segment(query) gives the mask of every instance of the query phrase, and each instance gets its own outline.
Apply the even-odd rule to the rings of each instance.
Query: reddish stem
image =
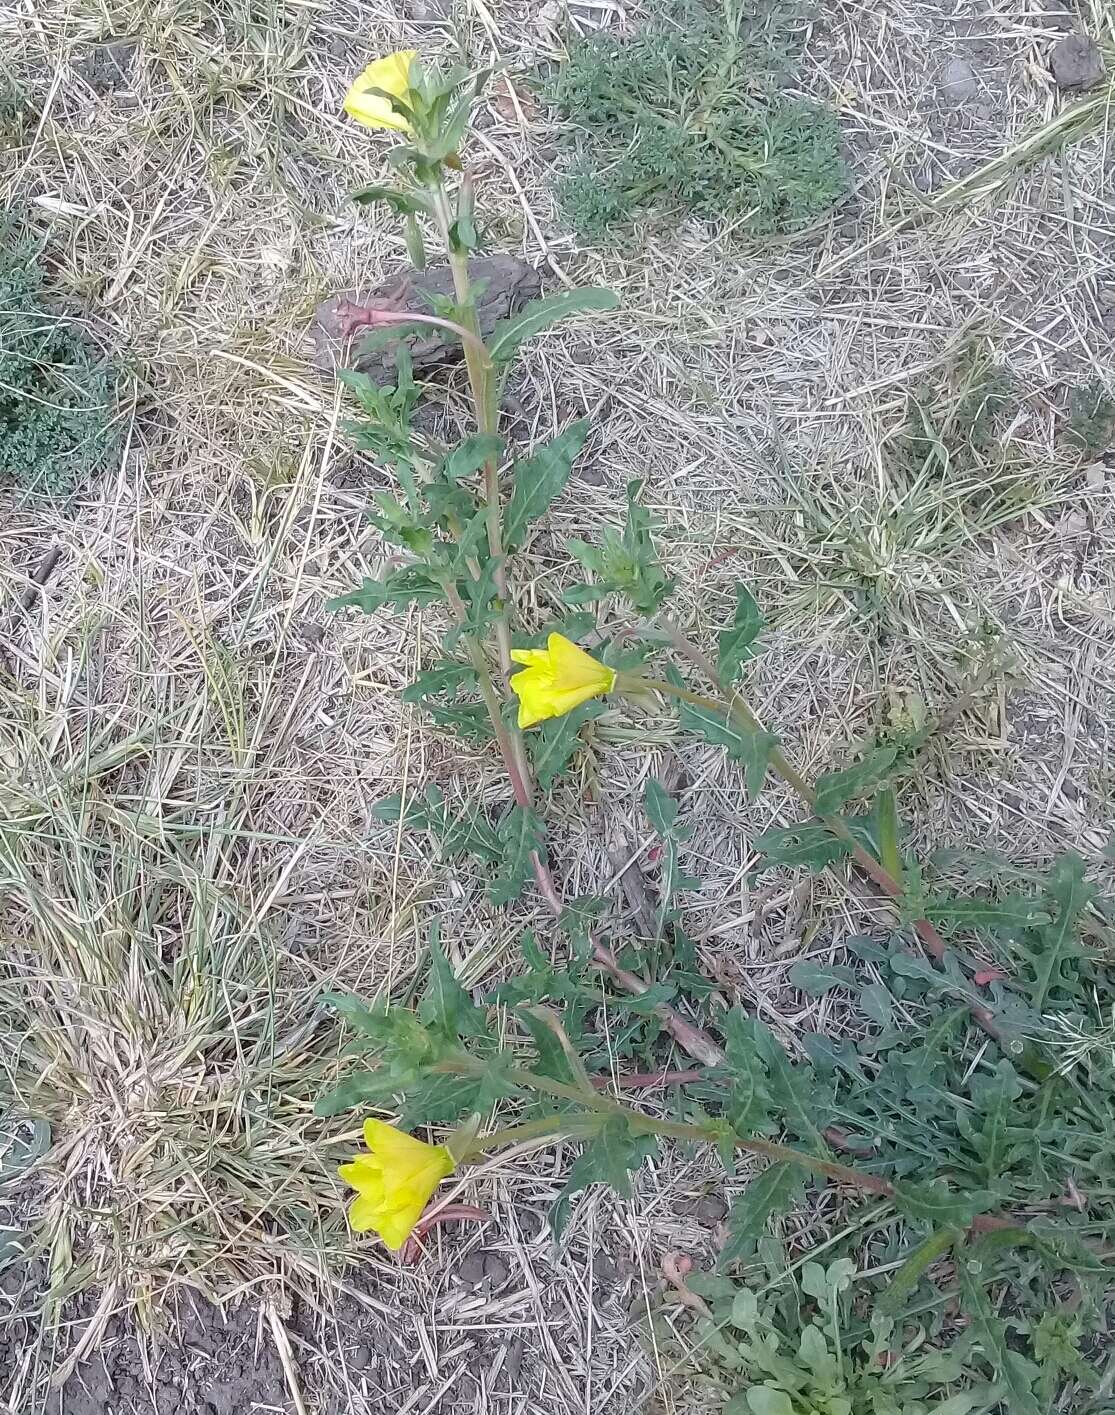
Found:
[[[605,1075],[594,1076],[590,1078],[594,1087],[605,1090],[612,1083],[621,1089],[651,1088],[661,1085],[684,1085],[698,1082],[705,1078],[705,1071],[701,1069],[668,1070],[622,1074],[613,1078]]]

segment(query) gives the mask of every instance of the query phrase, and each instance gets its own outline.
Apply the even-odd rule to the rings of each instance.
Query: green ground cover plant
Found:
[[[398,496],[380,492],[373,520],[392,550],[389,570],[335,601],[338,611],[426,610],[443,624],[441,647],[404,693],[445,730],[496,748],[510,797],[502,811],[451,803],[430,784],[380,802],[379,818],[433,837],[447,866],[471,856],[487,870],[491,904],[506,907],[533,889],[554,918],[548,936],[524,935],[522,975],[479,999],[460,985],[430,919],[428,979],[415,1006],[334,996],[358,1059],[317,1108],[325,1116],[373,1106],[399,1118],[366,1121],[366,1148],[340,1171],[355,1191],[350,1222],[406,1249],[446,1214],[426,1208],[441,1178],[500,1148],[572,1139],[580,1148],[550,1217],[559,1236],[581,1191],[600,1182],[628,1194],[632,1176],[668,1142],[713,1147],[730,1176],[742,1160],[760,1165],[729,1216],[721,1275],[689,1289],[706,1308],[696,1356],[733,1411],[763,1415],[955,1415],[991,1408],[1038,1415],[1054,1401],[1101,1401],[1112,1193],[1113,1069],[1105,910],[1079,856],[1063,852],[1044,875],[1019,878],[994,866],[965,890],[907,848],[901,788],[913,754],[890,744],[851,750],[845,763],[809,780],[746,700],[750,663],[763,650],[763,610],[744,583],[711,660],[689,639],[668,608],[675,586],[634,483],[623,530],[572,542],[561,590],[520,618],[513,560],[564,486],[591,433],[580,419],[518,456],[500,434],[500,389],[520,345],[561,319],[615,308],[612,291],[586,288],[543,297],[481,339],[468,257],[477,246],[473,182],[458,158],[476,82],[462,71],[432,74],[409,51],[372,64],[350,92],[349,112],[367,125],[404,134],[389,160],[408,181],[356,193],[403,215],[414,249],[432,232],[445,244],[456,293],[419,317],[384,306],[351,306],[348,324],[377,344],[431,326],[462,347],[476,419],[451,446],[432,445],[412,421],[421,396],[404,353],[393,386],[349,378],[362,412],[351,434],[397,480]],[[793,1049],[765,1023],[713,998],[685,931],[691,825],[662,783],[650,780],[642,805],[659,846],[658,909],[636,937],[611,935],[607,900],[565,897],[546,815],[553,782],[574,763],[604,699],[616,711],[674,710],[680,734],[721,748],[738,767],[738,790],[752,800],[773,774],[799,797],[802,818],[754,838],[754,879],[768,870],[853,872],[892,906],[892,930],[848,941],[830,962],[799,961],[789,978],[806,995],[840,998],[847,1020],[837,1035],[802,1035]],[[842,1233],[801,1253],[783,1235],[787,1216],[838,1199],[846,1211]],[[617,1055],[676,1088],[669,1118],[634,1104],[613,1069]],[[983,377],[961,415],[970,444],[989,397]],[[436,1143],[403,1133],[423,1125],[448,1129]],[[680,1073],[666,1069],[678,1049],[697,1065]],[[931,461],[942,438],[919,449]]]
[[[102,468],[114,444],[113,413],[115,377],[107,361],[72,322],[48,305],[40,245],[10,217],[0,221],[0,479],[34,492],[61,495],[76,489]]]
[[[556,190],[565,215],[584,240],[597,242],[645,217],[666,221],[688,217],[732,224],[755,236],[786,234],[809,224],[830,208],[848,186],[837,122],[825,109],[780,91],[770,44],[748,17],[731,4],[719,9],[686,6],[624,39],[605,32],[577,41],[545,89],[545,97],[569,131],[570,157]]]
[[[1067,431],[1070,442],[1085,456],[1096,456],[1108,451],[1115,445],[1115,400],[1099,378],[1093,378],[1075,386],[1070,391]]]

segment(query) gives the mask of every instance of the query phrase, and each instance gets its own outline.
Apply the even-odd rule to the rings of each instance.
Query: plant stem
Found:
[[[478,429],[483,434],[495,434],[498,423],[498,388],[491,361],[487,356],[475,312],[467,256],[454,248],[450,233],[453,222],[447,193],[440,179],[433,189],[433,212],[447,251],[458,306],[470,337],[462,341]],[[501,701],[482,647],[473,634],[464,634],[464,643],[477,676],[496,740],[507,771],[516,805],[529,810],[533,799],[533,780],[521,732],[504,721]],[[488,459],[483,470],[489,553],[495,563],[495,583],[499,600],[494,628],[503,674],[511,671],[510,599],[506,579],[497,460]],[[725,1056],[714,1040],[664,1003],[654,1011],[678,1045],[696,1060],[715,1067]],[[593,960],[620,989],[637,996],[647,991],[648,985],[636,975],[620,967],[611,948],[592,937]],[[563,913],[563,902],[549,866],[540,853],[533,850],[530,857],[536,885],[555,919]],[[455,585],[445,584],[453,615],[462,626],[467,622],[467,613]]]
[[[513,1067],[506,1074],[508,1080],[524,1089],[562,1100],[568,1100],[604,1118],[620,1116],[636,1131],[693,1142],[716,1143],[724,1132],[714,1125],[662,1120],[633,1111],[610,1098],[585,1093],[580,1087],[537,1074],[525,1068]],[[746,1152],[765,1156],[773,1161],[784,1161],[876,1195],[891,1196],[895,1191],[888,1181],[848,1166],[755,1137],[732,1136],[735,1147]],[[531,1139],[546,1131],[537,1128],[541,1124],[550,1125],[549,1133],[585,1133],[584,1117],[560,1115],[529,1123]],[[455,1060],[438,1064],[432,1069],[453,1074],[466,1074],[475,1069],[471,1062]],[[490,1139],[480,1142],[487,1148]],[[510,1132],[496,1132],[497,1137]]]
[[[464,344],[466,363],[478,429],[481,434],[490,435],[497,431],[498,410],[494,372],[482,340],[474,304],[467,255],[455,249],[450,237],[452,218],[444,186],[440,181],[434,190],[434,211],[440,233],[445,243],[457,301],[462,317],[484,354],[479,358],[471,341]],[[483,466],[484,496],[488,511],[487,529],[490,555],[496,561],[495,580],[501,601],[495,627],[503,672],[509,675],[512,665],[510,650],[509,600],[503,547],[497,460],[490,457]],[[521,739],[517,749],[522,756]]]

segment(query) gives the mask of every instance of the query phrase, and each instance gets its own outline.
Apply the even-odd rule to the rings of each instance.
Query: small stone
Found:
[[[700,1222],[711,1227],[722,1221],[728,1213],[728,1205],[721,1197],[710,1195],[701,1199],[697,1204],[694,1211],[695,1215]]]
[[[1047,28],[1059,30],[1068,30],[1073,27],[1074,21],[1072,13],[1066,9],[1050,8],[1033,17],[1035,21],[1044,24]]]
[[[524,1352],[524,1343],[522,1337],[515,1337],[510,1344],[505,1365],[505,1370],[513,1387],[517,1383],[520,1373]]]
[[[616,1283],[618,1276],[618,1270],[614,1261],[608,1254],[601,1252],[595,1256],[593,1263],[593,1271],[595,1279],[601,1286],[611,1286]]]
[[[1050,55],[1052,73],[1057,86],[1062,89],[1090,89],[1103,81],[1106,75],[1104,59],[1098,44],[1089,37],[1078,35],[1068,35],[1055,44]]]
[[[962,103],[975,98],[979,92],[979,84],[975,69],[967,60],[960,58],[953,58],[948,60],[942,71],[938,87],[942,98],[954,103]]]
[[[484,1256],[483,1268],[485,1280],[493,1287],[500,1287],[507,1281],[510,1274],[509,1265],[503,1257],[493,1252],[489,1252]]]
[[[354,1350],[349,1359],[349,1364],[354,1371],[363,1371],[372,1364],[373,1354],[369,1344],[361,1344]]]
[[[460,1281],[469,1287],[479,1287],[485,1277],[485,1263],[487,1255],[481,1251],[475,1251],[464,1257],[457,1270],[457,1275]]]

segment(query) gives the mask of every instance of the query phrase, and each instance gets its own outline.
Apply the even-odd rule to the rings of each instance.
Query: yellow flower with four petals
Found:
[[[414,49],[394,52],[369,64],[351,86],[344,100],[344,110],[352,117],[367,127],[410,133],[411,127],[404,115],[394,109],[388,98],[380,94],[389,94],[402,100],[410,89],[410,67],[417,54]]]
[[[339,1176],[358,1192],[349,1212],[350,1226],[357,1232],[376,1231],[392,1252],[401,1249],[442,1179],[455,1170],[455,1161],[446,1146],[427,1144],[378,1119],[370,1118],[364,1123],[364,1137],[368,1152],[339,1167]]]
[[[551,633],[545,649],[512,650],[511,658],[526,667],[510,679],[510,686],[519,699],[518,726],[524,728],[545,720],[563,715],[587,700],[612,692],[618,676],[614,670],[600,663],[563,635]]]

